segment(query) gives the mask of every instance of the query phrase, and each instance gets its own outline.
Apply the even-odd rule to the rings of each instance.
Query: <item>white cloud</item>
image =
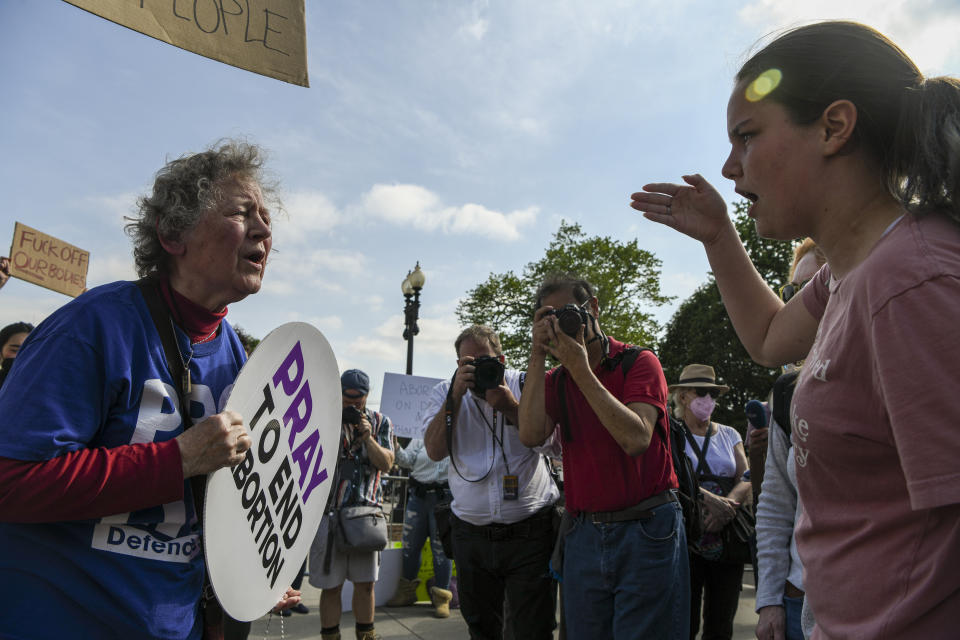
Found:
[[[339,316],[334,315],[328,316],[322,316],[303,314],[296,311],[289,311],[286,315],[285,322],[304,322],[310,324],[319,329],[326,334],[343,327],[343,319]]]
[[[36,325],[42,321],[51,313],[72,299],[67,296],[47,290],[21,280],[11,279],[4,288],[2,294],[3,303],[0,307],[0,327],[16,322],[26,322]]]
[[[960,43],[956,36],[960,29],[960,8],[956,4],[934,0],[892,0],[880,4],[872,0],[808,0],[801,2],[774,0],[758,0],[739,10],[739,17],[748,24],[758,26],[767,31],[777,30],[807,22],[828,19],[847,19],[862,22],[881,31],[905,50],[924,73],[940,74],[944,72],[943,66],[953,56],[960,55]]]
[[[300,245],[288,244],[285,249],[272,254],[267,272],[263,284],[263,292],[284,296],[301,295],[308,291],[312,292],[339,293],[345,290],[341,282],[343,273],[355,277],[363,277],[367,264],[366,256],[353,252],[331,249],[307,249]]]
[[[500,240],[515,241],[521,238],[520,230],[533,224],[539,211],[539,207],[530,207],[506,213],[492,210],[478,204],[470,203],[458,206],[444,206],[437,195],[422,186],[407,184],[376,184],[362,198],[361,207],[367,216],[398,225],[411,225],[420,230],[431,232],[438,230],[446,234],[477,234]]]
[[[112,225],[124,222],[123,218],[131,216],[136,213],[136,201],[140,194],[133,192],[128,192],[110,196],[93,196],[86,199],[93,207],[93,214],[102,221]]]
[[[308,286],[311,291],[320,291],[328,293],[340,293],[345,289],[337,283],[330,283],[314,277],[306,278],[297,270],[293,272],[283,271],[279,274],[275,272],[279,269],[274,267],[264,279],[261,293],[280,297],[293,296],[301,296]]]
[[[350,341],[343,350],[346,357],[355,361],[365,361],[374,360],[383,361],[396,360],[399,348],[403,348],[394,341],[389,341],[384,339],[361,336]]]
[[[488,19],[478,16],[472,20],[462,24],[459,30],[460,34],[470,39],[478,41],[483,40],[489,30],[490,24]]]
[[[275,221],[274,226],[275,244],[281,245],[289,243],[294,244],[299,244],[310,238],[312,234],[329,232],[340,224],[343,219],[343,215],[324,193],[308,190],[295,192],[284,196],[284,205],[288,215]]]
[[[91,255],[90,265],[87,277],[87,286],[92,287],[119,280],[136,280],[137,276],[134,265],[128,250],[122,254],[102,255],[94,251]]]
[[[361,273],[366,266],[368,257],[354,251],[347,251],[332,249],[316,249],[305,255],[299,253],[296,257],[298,262],[302,264],[302,268],[307,272],[321,276],[325,273],[331,271],[339,273]]]
[[[366,302],[366,308],[372,312],[376,312],[382,310],[384,302],[384,297],[377,295],[370,295]]]
[[[423,318],[420,322],[421,332],[418,338],[417,348],[436,355],[449,357],[452,363],[456,356],[454,349],[454,342],[461,329],[454,316],[450,315],[439,318]]]
[[[439,356],[449,358],[451,362],[455,359],[454,342],[461,329],[453,314],[445,314],[440,317],[419,317],[418,324],[420,331],[414,340],[415,354]],[[382,339],[402,338],[404,326],[404,319],[401,313],[387,318],[374,330],[374,334]],[[397,344],[392,344],[391,353],[396,354]]]
[[[684,272],[673,272],[663,276],[661,281],[662,289],[666,295],[677,296],[678,301],[681,301],[688,297],[700,286],[706,282],[707,278],[702,274],[696,274]]]

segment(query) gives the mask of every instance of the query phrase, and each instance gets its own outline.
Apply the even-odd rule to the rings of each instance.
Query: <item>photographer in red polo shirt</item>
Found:
[[[672,490],[678,487],[671,460],[666,409],[667,387],[659,361],[650,350],[639,351],[604,335],[599,326],[599,303],[589,282],[567,277],[548,277],[538,291],[531,354],[525,388],[520,405],[520,438],[527,447],[540,444],[559,427],[562,435],[566,506],[575,521],[565,536],[565,549],[562,570],[564,611],[577,613],[565,619],[569,638],[672,638],[686,640],[689,633],[689,571],[681,509]],[[562,364],[545,374],[545,355],[549,354]]]

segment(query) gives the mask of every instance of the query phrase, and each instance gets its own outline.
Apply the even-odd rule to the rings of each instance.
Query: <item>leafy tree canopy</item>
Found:
[[[752,398],[765,400],[779,372],[759,365],[751,360],[738,338],[722,303],[713,275],[707,281],[682,303],[667,325],[659,354],[668,383],[677,383],[683,366],[694,363],[707,364],[715,368],[720,383],[730,386],[730,392],[718,398],[714,420],[735,427],[743,433],[746,425],[744,406]],[[742,201],[734,204],[736,228],[751,259],[761,275],[775,292],[786,282],[792,258],[793,243],[764,239],[757,236],[754,223],[747,215],[748,202]]]
[[[241,342],[248,355],[254,350],[261,341],[261,340],[254,337],[239,326],[233,324],[233,328]]]
[[[541,259],[526,265],[520,275],[510,271],[500,274],[491,273],[487,279],[469,291],[466,298],[458,305],[456,312],[460,325],[482,324],[489,325],[499,333],[505,355],[512,366],[524,368],[529,357],[536,290],[547,275],[555,273],[567,274],[583,278],[594,285],[600,306],[600,321],[604,331],[620,340],[639,345],[654,345],[660,327],[649,310],[673,299],[660,293],[660,260],[649,251],[639,248],[637,241],[621,242],[607,236],[587,237],[579,224],[563,221]]]

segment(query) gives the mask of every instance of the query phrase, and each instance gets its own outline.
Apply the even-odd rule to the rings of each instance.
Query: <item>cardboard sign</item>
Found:
[[[75,298],[86,289],[86,280],[90,253],[16,221],[13,241],[9,255],[10,259],[9,271],[12,276],[67,295]]]
[[[308,87],[304,0],[65,0],[70,4],[146,35],[184,49],[227,64],[304,87]]]
[[[431,389],[443,381],[440,379],[417,376],[410,376],[385,372],[380,405],[380,411],[392,420],[395,435],[403,437],[422,438],[424,430],[423,420]]]
[[[254,621],[274,606],[296,576],[309,550],[321,520],[337,462],[342,415],[339,373],[333,351],[320,331],[305,323],[288,323],[274,330],[258,345],[238,377],[225,408],[241,415],[253,442],[243,462],[233,467],[220,469],[208,477],[204,510],[204,545],[207,567],[215,594],[228,614],[239,621]]]

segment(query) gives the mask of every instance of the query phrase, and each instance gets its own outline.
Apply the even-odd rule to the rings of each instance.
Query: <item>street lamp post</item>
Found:
[[[405,301],[405,328],[402,336],[407,342],[406,375],[412,375],[413,348],[414,337],[420,332],[417,323],[420,304],[419,300],[420,292],[425,282],[425,276],[420,268],[419,262],[417,262],[414,270],[408,273],[401,286]]]

